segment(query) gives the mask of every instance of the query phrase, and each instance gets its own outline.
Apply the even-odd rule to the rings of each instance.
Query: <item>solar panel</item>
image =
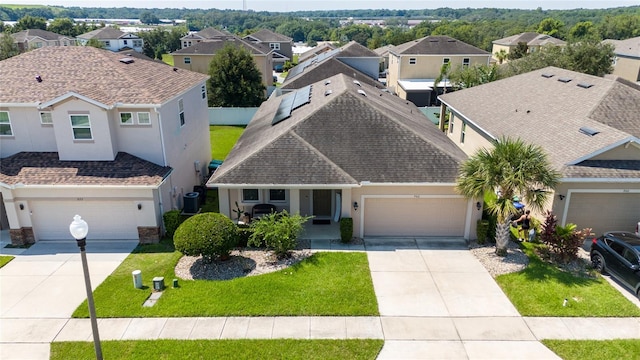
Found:
[[[292,104],[291,110],[297,109],[298,108],[305,104],[309,103],[310,101],[311,85],[310,85],[296,91],[295,94],[295,98]]]
[[[290,117],[291,111],[291,107],[295,98],[295,93],[283,96],[280,104],[272,121],[272,126]]]
[[[301,73],[304,69],[305,65],[303,65],[307,62],[303,62],[289,70],[287,77],[288,78],[292,78],[296,76]]]

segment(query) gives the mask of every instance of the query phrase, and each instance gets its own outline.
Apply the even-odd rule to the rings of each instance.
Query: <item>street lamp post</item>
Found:
[[[82,263],[89,311],[92,329],[96,359],[101,360],[103,359],[97,324],[96,316],[88,267],[85,250],[86,238],[88,231],[88,225],[79,215],[75,215],[72,223],[70,224],[69,228],[71,235],[75,238],[80,249]]]

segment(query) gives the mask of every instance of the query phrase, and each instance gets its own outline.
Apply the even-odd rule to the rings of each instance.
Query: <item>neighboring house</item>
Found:
[[[386,74],[387,69],[388,71],[389,63],[389,54],[390,50],[395,46],[392,45],[386,45],[373,50],[380,58],[380,67],[379,71]]]
[[[548,35],[531,32],[526,32],[493,41],[492,52],[495,61],[497,61],[496,54],[503,50],[507,54],[514,50],[520,44],[527,44],[527,53],[532,53],[540,50],[542,47],[550,45],[557,46],[562,46],[566,45],[566,42]]]
[[[333,43],[329,42],[323,42],[310,49],[300,54],[298,59],[298,63],[301,63],[329,51],[336,49],[336,47]]]
[[[208,40],[223,40],[229,38],[234,38],[234,35],[226,31],[210,27],[197,32],[191,33],[186,35],[181,38],[181,48],[186,48],[194,45],[200,42]]]
[[[281,87],[283,89],[297,89],[325,79],[331,76],[342,73],[351,77],[355,80],[363,81],[374,87],[385,87],[382,83],[378,82],[378,71],[379,57],[372,51],[364,47],[358,43],[352,41],[344,46],[321,54],[300,63],[289,71]]]
[[[614,67],[613,75],[616,75],[633,82],[640,83],[640,37],[637,37],[624,40],[605,40],[606,43],[612,43],[615,47],[614,52],[615,56],[613,65]]]
[[[479,149],[491,147],[494,140],[504,136],[521,139],[526,142],[538,145],[545,149],[553,166],[562,173],[562,179],[547,207],[557,215],[560,226],[572,222],[580,228],[592,228],[597,234],[610,230],[632,231],[640,213],[640,87],[618,77],[602,78],[552,67],[543,69],[440,96],[443,106],[451,112],[447,135],[470,156]]]
[[[30,29],[11,34],[20,52],[24,52],[28,50],[49,46],[73,46],[77,44],[75,38],[62,35],[48,31],[39,29]]]
[[[167,211],[182,208],[183,195],[193,191],[193,186],[203,184],[210,159],[210,148],[206,84],[207,76],[198,73],[175,69],[164,64],[138,59],[92,47],[47,47],[31,51],[0,62],[0,77],[3,81],[0,97],[0,187],[3,223],[8,223],[12,243],[21,244],[44,240],[70,239],[68,228],[75,214],[81,215],[89,224],[88,239],[138,239],[142,242],[158,241],[162,234],[162,214]]]
[[[281,69],[286,61],[293,61],[293,39],[283,35],[279,34],[268,29],[261,29],[261,30],[246,36],[242,39],[252,42],[262,44],[273,50],[273,69],[279,68]]]
[[[354,236],[445,236],[474,238],[476,222],[482,215],[474,200],[467,200],[456,192],[455,183],[460,165],[467,156],[412,104],[379,89],[357,82],[342,73],[279,97],[272,97],[263,103],[222,165],[213,174],[207,183],[208,188],[218,188],[220,212],[233,218],[232,210],[236,203],[250,213],[257,204],[273,204],[280,210],[314,216],[314,221],[334,224],[341,217],[351,217],[354,221]]]
[[[268,87],[273,85],[273,79],[272,50],[263,45],[249,42],[236,37],[221,39],[210,39],[198,42],[191,46],[177,50],[172,53],[175,67],[198,72],[208,74],[211,61],[218,51],[222,50],[228,43],[246,49],[251,55],[257,68],[261,72],[263,84]]]
[[[115,52],[127,49],[131,49],[138,52],[143,52],[143,39],[132,33],[125,33],[113,27],[108,26],[85,33],[76,37],[79,44],[85,46],[91,39],[95,39],[103,43],[104,49],[105,49]]]
[[[478,48],[447,36],[428,36],[399,45],[389,50],[389,65],[387,79],[387,85],[389,89],[403,99],[409,100],[419,107],[437,104],[437,95],[442,92],[445,87],[449,87],[447,79],[445,79],[437,84],[435,82],[441,72],[443,65],[448,64],[453,69],[460,67],[466,67],[478,65],[489,65],[491,54]]]

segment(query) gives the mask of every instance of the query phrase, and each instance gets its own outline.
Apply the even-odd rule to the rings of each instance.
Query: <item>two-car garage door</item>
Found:
[[[420,197],[373,197],[364,199],[363,213],[364,219],[364,236],[449,236],[460,237],[464,236],[466,220],[466,212],[468,201],[461,197],[430,198]]]
[[[138,239],[138,235],[136,217],[134,212],[135,206],[131,201],[34,201],[30,205],[33,228],[37,240],[72,240],[69,230],[69,225],[73,220],[73,216],[78,214],[88,223],[89,229],[87,240],[98,239]]]

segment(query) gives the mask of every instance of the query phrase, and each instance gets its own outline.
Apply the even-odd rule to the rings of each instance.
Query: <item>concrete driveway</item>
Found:
[[[13,255],[17,257],[0,269],[0,320],[3,324],[0,328],[0,359],[41,359],[49,357],[49,344],[65,325],[73,312],[86,298],[84,279],[79,249],[74,241],[44,241],[36,243],[28,249],[6,249],[5,235],[0,252],[4,255]],[[138,241],[94,241],[88,240],[86,248],[92,286],[94,290],[107,276],[113,272],[136,246]]]

